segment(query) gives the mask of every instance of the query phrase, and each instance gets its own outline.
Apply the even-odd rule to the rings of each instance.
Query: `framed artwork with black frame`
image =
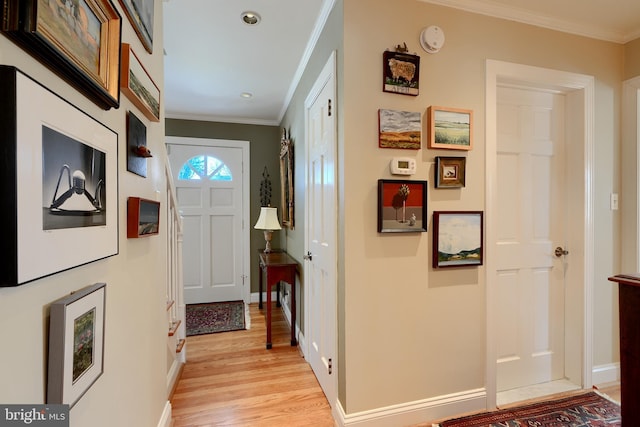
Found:
[[[483,265],[483,211],[433,211],[433,240],[432,259],[434,268],[473,266]]]
[[[466,157],[441,157],[439,156],[435,158],[435,188],[460,188],[465,187],[466,173]]]
[[[0,273],[0,286],[17,286],[62,271],[118,254],[118,134],[13,67],[0,65],[0,97],[4,104],[0,111],[0,157],[6,161],[0,171],[0,189],[5,207],[0,212],[0,220],[5,226],[0,245],[5,258]]]
[[[383,91],[386,92],[415,96],[419,95],[420,56],[403,52],[397,52],[385,51],[383,54]]]
[[[103,373],[105,325],[105,307],[106,283],[97,283],[86,287],[53,302],[50,307],[48,365],[47,395],[46,400],[48,404],[67,404],[72,408]]]
[[[378,182],[378,232],[385,233],[396,233],[427,232],[427,181],[397,180],[392,180],[380,179]]]
[[[120,64],[121,18],[116,8],[110,0],[78,0],[68,3],[52,0],[0,0],[2,4],[1,28],[3,32],[38,60],[60,76],[103,109],[118,108],[120,91]]]

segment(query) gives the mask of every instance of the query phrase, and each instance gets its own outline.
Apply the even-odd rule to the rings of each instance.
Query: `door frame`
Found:
[[[622,235],[621,267],[623,271],[640,271],[640,131],[640,77],[635,77],[623,82],[622,127],[622,146],[621,151],[622,175],[632,179],[625,179],[621,197],[626,202],[621,207],[622,226],[625,231]]]
[[[243,177],[242,194],[242,201],[243,205],[242,214],[242,255],[243,259],[242,266],[243,289],[242,296],[245,304],[250,303],[251,291],[250,232],[249,226],[250,222],[249,208],[250,180],[250,142],[241,140],[227,140],[191,137],[175,136],[165,136],[165,144],[217,147],[238,148],[242,150],[242,173]],[[170,167],[168,159],[166,164]],[[172,176],[175,171],[171,171]]]
[[[571,161],[568,168],[584,171],[575,182],[567,180],[567,185],[573,188],[582,188],[582,192],[568,199],[571,218],[577,218],[568,231],[567,247],[571,254],[571,264],[579,267],[570,269],[566,279],[567,284],[565,298],[572,298],[574,305],[565,304],[565,374],[574,382],[580,384],[584,390],[592,386],[593,309],[594,253],[593,193],[594,133],[594,104],[595,78],[591,76],[494,60],[486,60],[485,101],[485,115],[486,136],[485,145],[486,165],[485,169],[486,251],[485,275],[486,291],[486,322],[487,336],[486,379],[487,409],[497,408],[497,334],[495,310],[497,294],[492,284],[497,265],[493,256],[497,239],[494,230],[498,228],[495,212],[497,211],[497,90],[499,85],[512,85],[552,91],[566,95],[566,155]]]

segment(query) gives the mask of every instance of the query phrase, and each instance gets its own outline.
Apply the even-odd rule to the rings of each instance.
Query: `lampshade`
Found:
[[[273,207],[261,207],[260,215],[254,227],[255,229],[266,230],[280,230],[281,226],[279,223],[277,216],[277,208]]]

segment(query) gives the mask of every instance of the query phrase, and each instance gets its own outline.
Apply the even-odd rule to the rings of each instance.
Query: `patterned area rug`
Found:
[[[189,336],[221,332],[245,329],[245,323],[244,304],[241,300],[231,302],[210,303],[202,304],[188,304],[186,307],[186,335]]]
[[[620,406],[595,392],[587,393],[548,402],[543,402],[485,413],[446,421],[433,426],[448,427],[527,427],[531,426],[542,427],[588,427],[621,426]]]

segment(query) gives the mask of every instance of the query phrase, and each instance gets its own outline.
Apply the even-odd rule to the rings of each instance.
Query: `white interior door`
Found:
[[[496,266],[496,284],[497,366],[497,390],[502,391],[564,378],[565,284],[565,268],[571,256],[553,254],[557,246],[565,249],[567,222],[564,126],[564,95],[528,89],[500,87],[497,92],[497,213]]]
[[[186,304],[197,303],[246,300],[245,279],[248,284],[244,259],[248,257],[248,242],[243,225],[244,191],[243,160],[244,156],[243,147],[170,144],[168,150],[179,207],[183,220],[183,249],[184,299]]]
[[[307,182],[306,237],[308,258],[305,267],[305,338],[308,344],[307,358],[329,402],[333,406],[336,399],[336,312],[336,250],[337,220],[335,166],[336,154],[336,131],[335,108],[332,104],[335,99],[335,55],[332,56],[318,78],[305,103],[306,112],[307,158],[306,162]]]

